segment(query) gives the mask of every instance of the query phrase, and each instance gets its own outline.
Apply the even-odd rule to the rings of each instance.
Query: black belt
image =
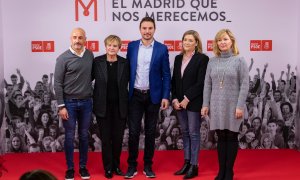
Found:
[[[147,94],[151,91],[149,89],[147,90],[143,90],[135,88],[134,87],[134,91],[135,91],[142,94]]]

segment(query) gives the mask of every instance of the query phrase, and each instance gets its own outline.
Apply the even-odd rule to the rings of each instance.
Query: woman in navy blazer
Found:
[[[185,32],[182,38],[182,52],[178,55],[175,58],[172,81],[172,102],[174,109],[176,109],[181,128],[183,134],[184,156],[185,161],[183,167],[179,170],[175,172],[175,175],[185,175],[183,179],[189,179],[198,175],[198,160],[200,144],[200,111],[202,106],[204,82],[206,70],[209,58],[206,55],[202,54],[202,44],[198,33],[194,30],[190,30]]]
[[[94,59],[93,66],[92,75],[95,81],[93,96],[93,111],[96,116],[97,122],[99,126],[102,143],[102,154],[103,164],[105,171],[105,178],[112,178],[113,174],[124,176],[123,172],[119,169],[120,161],[120,157],[122,146],[122,140],[128,112],[128,88],[127,90],[129,79],[129,64],[126,59],[117,55],[118,52],[121,46],[121,40],[118,36],[110,35],[105,40],[106,54],[99,56]]]

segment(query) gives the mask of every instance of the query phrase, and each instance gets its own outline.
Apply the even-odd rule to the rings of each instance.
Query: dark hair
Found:
[[[39,170],[39,169],[37,170],[29,171],[24,173],[20,178],[19,180],[57,180],[57,179],[54,175],[49,172],[44,170]]]
[[[14,120],[21,119],[22,121],[22,117],[17,115],[13,115],[15,116],[12,116],[11,120],[13,121]]]
[[[262,119],[261,118],[257,116],[258,117],[253,118],[252,122],[256,119],[257,119],[261,122],[259,123],[262,123]]]
[[[271,119],[267,122],[267,125],[271,123],[275,123],[277,126],[277,119],[273,118]]]
[[[53,138],[57,138],[59,135],[59,130],[57,125],[53,124],[52,123],[49,127],[49,134],[51,137],[50,132],[51,129],[55,130],[56,134],[56,137]]]
[[[273,93],[273,94],[278,93],[280,93],[281,96],[281,91],[279,90],[275,90]]]
[[[176,142],[177,143],[179,139],[182,139],[183,141],[183,139],[182,135],[179,135],[176,139],[175,143]],[[176,145],[177,147],[177,144]]]
[[[17,78],[17,75],[15,74],[13,74],[9,77],[13,78]]]
[[[55,124],[51,124],[49,127],[49,129],[53,129],[57,130],[58,129],[56,125]]]
[[[40,96],[36,95],[35,94],[34,99],[39,98],[37,99],[42,99]]]
[[[176,125],[172,127],[170,132],[172,133],[173,129],[177,128],[179,132],[180,135],[181,133],[181,129],[177,126]]]
[[[247,128],[247,130],[250,129],[250,124],[245,122],[243,123],[241,123],[239,130],[241,131],[244,124]]]
[[[49,127],[53,122],[52,118],[51,117],[51,113],[50,115],[49,111],[45,110],[41,110],[38,116],[36,123],[38,125],[42,125],[40,126],[44,127],[41,119],[43,115],[43,114],[47,114],[49,119],[48,120],[47,125],[46,125],[48,129]]]
[[[281,80],[281,82],[285,83],[284,84],[285,86],[286,82],[285,80]]]
[[[15,94],[14,97],[15,100],[18,96],[24,97],[20,94]]]
[[[16,152],[14,153],[20,152],[24,152],[23,145],[24,143],[21,135],[17,134],[15,134],[11,136],[10,143],[11,147],[10,148],[10,152]],[[12,142],[15,137],[17,137],[18,138],[20,142],[20,146],[19,149],[15,149],[12,145]]]
[[[245,135],[246,134],[251,132],[255,134],[255,129],[254,128],[250,128],[246,131]]]
[[[26,94],[24,93],[28,93],[32,94],[31,91],[27,90],[23,93]]]
[[[292,105],[288,102],[285,102],[281,104],[280,107],[281,113],[282,111],[283,106],[288,105],[289,108],[291,113],[293,113],[293,109]]]
[[[295,134],[291,132],[290,132],[288,136],[288,141],[294,141],[295,139]]]
[[[48,78],[48,76],[49,75],[45,74],[41,77],[44,78]]]
[[[155,20],[152,18],[147,16],[143,18],[140,23],[139,28],[141,28],[142,23],[145,22],[152,22],[154,26],[154,29],[156,29]]]
[[[284,129],[285,124],[283,120],[277,120],[277,127],[276,132],[278,133],[282,133],[283,131],[283,127]]]
[[[34,148],[40,147],[37,143],[33,143],[28,146]]]

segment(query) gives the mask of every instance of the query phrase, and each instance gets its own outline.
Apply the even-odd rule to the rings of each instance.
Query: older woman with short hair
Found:
[[[105,171],[105,178],[112,178],[114,173],[122,176],[124,175],[119,166],[120,164],[120,158],[122,146],[122,142],[126,121],[128,109],[128,92],[127,88],[129,80],[129,62],[124,58],[117,55],[122,43],[120,38],[115,35],[109,35],[104,42],[105,44],[106,54],[99,56],[94,59],[92,71],[92,75],[95,81],[93,96],[93,111],[95,115],[100,129],[102,144],[102,154],[103,164]]]

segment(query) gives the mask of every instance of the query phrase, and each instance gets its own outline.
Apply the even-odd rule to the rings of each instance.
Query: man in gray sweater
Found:
[[[93,59],[94,58],[93,53],[86,49],[84,45],[86,41],[86,36],[85,31],[81,28],[74,28],[71,34],[71,47],[57,58],[54,76],[54,86],[59,109],[59,115],[62,119],[65,130],[65,141],[64,146],[67,165],[67,170],[65,176],[66,180],[74,180],[74,164],[73,159],[75,130],[77,121],[78,125],[79,147],[80,156],[79,165],[79,173],[82,179],[89,179],[90,175],[86,167],[88,151],[88,132],[92,115],[92,88],[91,81],[92,79],[91,74]]]

